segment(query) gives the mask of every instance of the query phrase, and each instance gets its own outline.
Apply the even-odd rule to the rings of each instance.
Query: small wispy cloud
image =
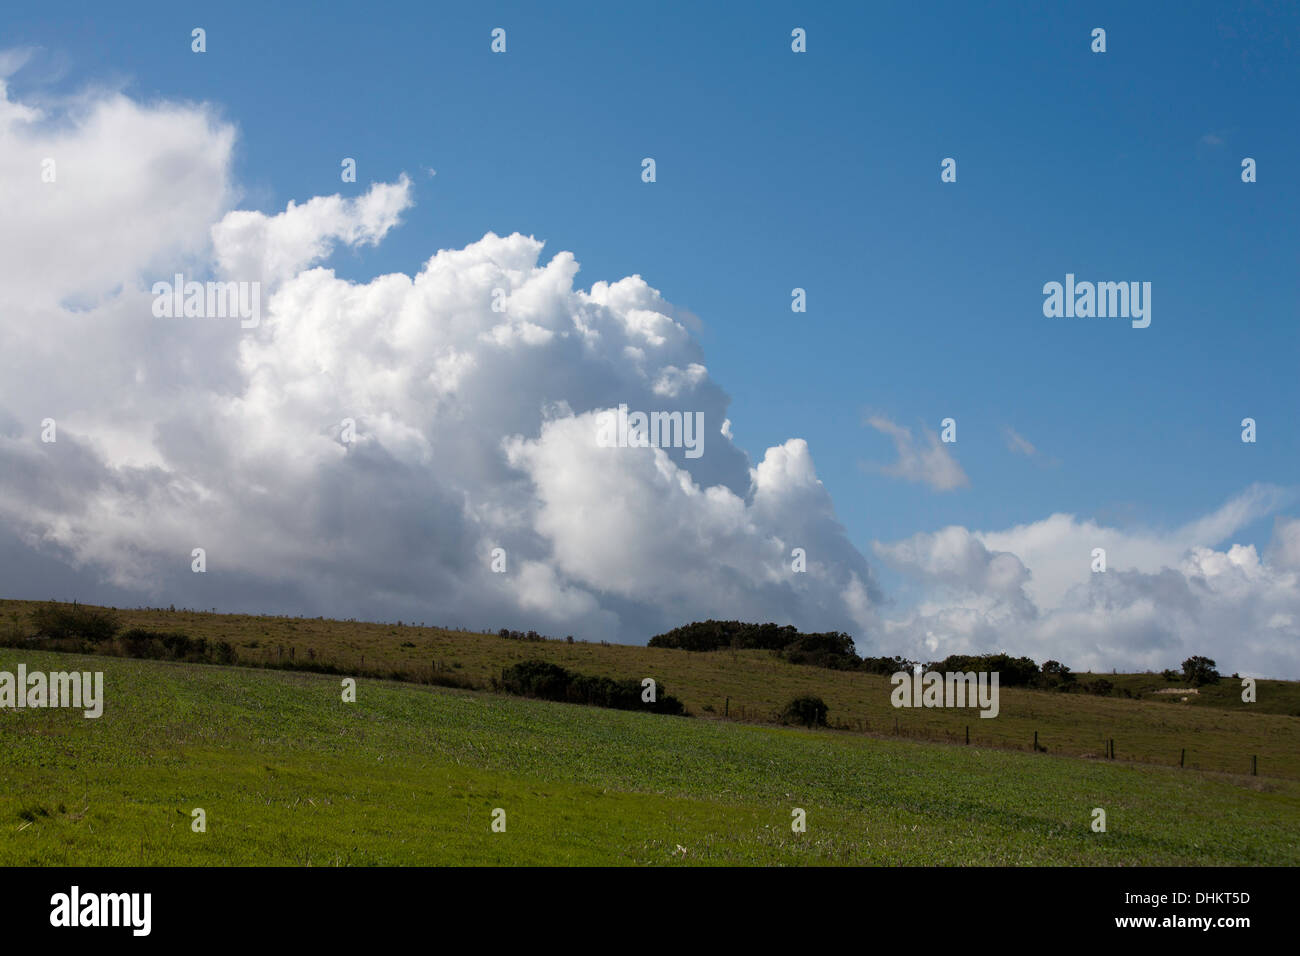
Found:
[[[874,415],[867,419],[867,424],[893,440],[898,454],[898,461],[893,465],[874,466],[874,471],[913,482],[924,483],[937,491],[948,491],[970,485],[967,475],[935,432],[923,428],[920,440],[914,438],[910,430],[882,416]]]
[[[21,70],[32,58],[37,51],[36,47],[14,47],[0,50],[0,80],[9,77]]]
[[[1046,456],[1029,440],[1009,426],[1003,426],[1002,430],[1006,446],[1012,453],[1021,455],[1034,461],[1042,466],[1055,467],[1061,463],[1058,459]]]
[[[1034,445],[1009,426],[1004,426],[1003,431],[1007,446],[1011,451],[1031,458],[1038,456],[1038,451]]]

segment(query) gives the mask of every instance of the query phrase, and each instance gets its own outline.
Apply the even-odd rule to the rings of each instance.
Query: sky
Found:
[[[1300,487],[1297,364],[1300,9],[1286,4],[860,5],[375,4],[329,15],[308,4],[47,4],[0,18],[0,189],[9,220],[0,241],[0,578],[4,595],[528,628],[639,643],[691,618],[761,619],[853,633],[861,652],[936,659],[952,652],[1004,650],[1083,667],[1167,667],[1201,652],[1240,672],[1300,678]],[[698,460],[677,449],[590,449],[592,419],[616,405],[703,413],[708,438]],[[179,273],[263,284],[263,323],[154,317],[151,284]],[[1044,315],[1044,284],[1076,280],[1150,283],[1150,323]],[[511,291],[507,312],[491,311],[494,288]],[[342,418],[358,421],[356,442],[339,440]],[[204,547],[209,569],[193,573],[191,547]],[[45,418],[58,422],[57,442],[40,441]],[[43,159],[56,159],[57,180],[41,181]],[[507,552],[506,572],[491,569],[492,548]]]

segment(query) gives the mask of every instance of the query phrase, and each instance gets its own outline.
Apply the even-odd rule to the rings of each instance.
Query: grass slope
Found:
[[[789,664],[761,651],[699,653],[624,645],[558,641],[524,642],[473,632],[358,622],[158,610],[118,611],[125,626],[175,631],[234,644],[242,663],[287,661],[291,647],[298,662],[334,663],[356,673],[401,673],[419,681],[450,677],[484,686],[510,664],[536,656],[582,673],[615,678],[654,677],[698,716],[721,716],[728,705],[730,718],[766,722],[796,695],[817,694],[829,705],[831,723],[862,731],[909,736],[963,742],[967,725],[974,745],[1031,750],[1035,734],[1050,754],[1099,757],[1113,738],[1119,759],[1177,766],[1185,748],[1187,768],[1247,774],[1256,755],[1259,775],[1300,780],[1300,682],[1260,680],[1256,704],[1242,703],[1240,682],[1227,679],[1194,695],[1154,694],[1156,690],[1181,687],[1153,675],[1101,675],[1134,695],[1133,699],[1002,688],[1000,716],[981,720],[975,710],[892,708],[888,677]],[[18,629],[38,602],[0,601],[0,628]]]
[[[341,703],[339,677],[0,649],[0,669],[104,670],[106,709],[97,721],[66,710],[0,712],[0,864],[883,864],[1300,864],[1300,783],[880,738],[628,713],[407,684],[360,680],[357,704]],[[489,814],[499,806],[507,813],[506,833],[492,833]],[[209,832],[191,833],[190,812],[205,809]],[[1095,806],[1107,810],[1108,833],[1090,831]],[[807,810],[807,833],[791,833],[791,811]]]

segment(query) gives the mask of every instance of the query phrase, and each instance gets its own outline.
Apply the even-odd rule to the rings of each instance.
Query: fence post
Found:
[[[1034,741],[1033,746],[1034,752],[1038,752],[1039,747],[1038,740],[1038,732],[1039,731],[1035,730],[1034,735]]]
[[[969,725],[966,725],[965,730],[965,742],[968,746],[970,742]]]
[[[729,697],[726,698],[724,705],[724,716],[729,716]]]
[[[1257,775],[1257,755],[1252,755],[1252,775]]]

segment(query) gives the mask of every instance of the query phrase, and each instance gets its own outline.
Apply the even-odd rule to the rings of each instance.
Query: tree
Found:
[[[1046,687],[1067,688],[1076,681],[1076,676],[1071,671],[1069,667],[1055,660],[1049,660],[1044,662],[1041,668],[1041,683]]]
[[[1184,679],[1188,681],[1194,686],[1199,686],[1218,681],[1221,677],[1216,668],[1216,662],[1212,659],[1202,656],[1191,656],[1182,663],[1182,671]]]

